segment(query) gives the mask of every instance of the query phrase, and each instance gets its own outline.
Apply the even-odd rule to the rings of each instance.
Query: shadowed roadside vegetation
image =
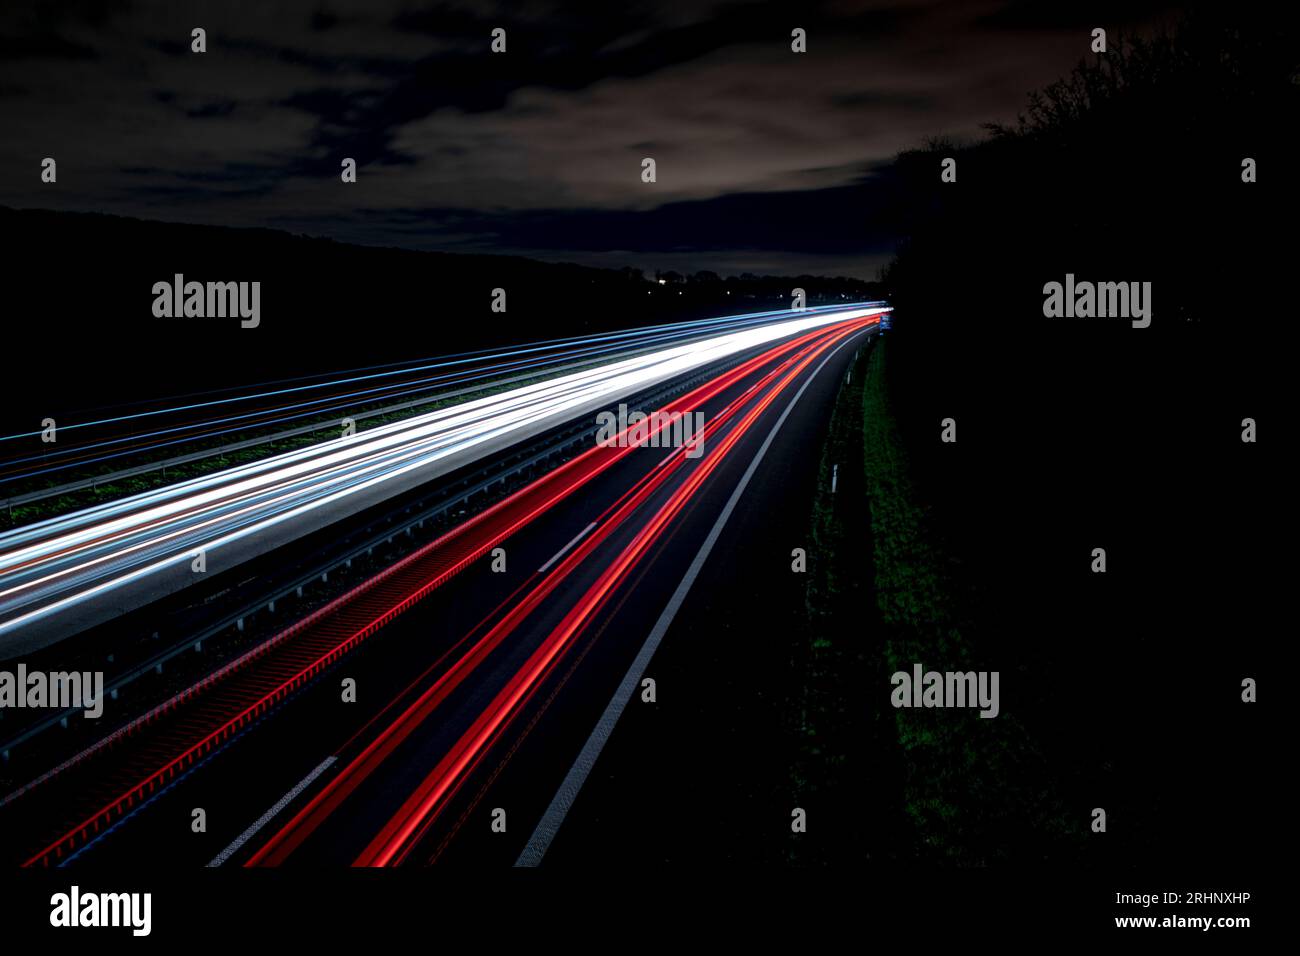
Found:
[[[1275,569],[1259,546],[1285,473],[1271,448],[1241,442],[1243,418],[1280,421],[1292,325],[1277,312],[1290,282],[1289,245],[1279,227],[1296,209],[1291,138],[1300,116],[1300,44],[1290,23],[1246,5],[1194,11],[1167,33],[1149,39],[1111,39],[1111,52],[1083,61],[1060,82],[1031,97],[1022,120],[969,145],[938,142],[900,156],[894,173],[908,234],[883,279],[896,319],[866,378],[863,455],[869,518],[828,532],[821,502],[813,524],[829,537],[834,573],[810,569],[809,649],[801,672],[806,745],[796,787],[824,771],[858,797],[870,787],[895,787],[907,827],[899,853],[961,864],[1047,859],[1125,863],[1227,860],[1262,838],[1262,816],[1232,777],[1206,768],[1207,754],[1232,754],[1237,767],[1268,764],[1262,712],[1239,703],[1239,679],[1264,668]],[[889,672],[920,662],[928,669],[998,670],[1003,714],[989,721],[963,712],[888,710]],[[1052,319],[1043,315],[1044,286],[1071,274],[1084,281],[1152,283],[1152,324],[1139,330],[1126,319]],[[843,576],[866,568],[849,543],[871,550],[870,587],[845,607]],[[841,856],[862,861],[888,834],[845,833]],[[882,749],[881,714],[897,725],[893,759]],[[1105,808],[1111,825],[1104,836],[1089,830],[1093,807]],[[940,181],[941,162],[956,159],[957,182]],[[1106,574],[1091,570],[1097,547],[1108,553]],[[1258,182],[1242,182],[1245,158],[1257,163]],[[941,441],[944,419],[955,421],[956,442]]]

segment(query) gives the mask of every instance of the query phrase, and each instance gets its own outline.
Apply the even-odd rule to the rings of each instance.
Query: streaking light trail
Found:
[[[881,314],[888,309],[875,307],[801,315],[676,346],[497,394],[63,516],[0,534],[0,638],[111,595],[120,608],[132,586],[138,604],[185,585],[190,563],[200,551],[210,565],[224,557],[228,567],[409,488],[631,394],[753,348],[815,328]]]

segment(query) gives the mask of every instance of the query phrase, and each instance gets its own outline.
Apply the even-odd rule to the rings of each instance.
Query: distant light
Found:
[[[660,279],[658,284],[662,285],[669,280],[665,279]]]

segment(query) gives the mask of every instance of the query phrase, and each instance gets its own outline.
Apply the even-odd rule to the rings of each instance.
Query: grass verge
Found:
[[[797,688],[789,708],[798,743],[791,775],[795,793],[834,823],[827,838],[794,843],[793,858],[832,863],[889,859],[967,866],[1079,856],[1087,808],[1067,812],[1049,766],[1015,711],[1016,661],[1000,660],[996,636],[981,633],[969,610],[975,605],[956,560],[940,544],[935,515],[920,503],[890,404],[886,343],[880,340],[860,355],[837,401],[821,466],[822,476],[811,519],[805,638],[793,654]],[[892,673],[911,670],[914,663],[937,671],[1000,671],[1001,714],[986,720],[974,708],[895,709],[890,702]]]

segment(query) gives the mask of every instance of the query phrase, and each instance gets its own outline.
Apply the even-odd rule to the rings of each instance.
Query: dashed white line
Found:
[[[285,795],[208,864],[209,867],[217,867],[222,865],[264,826],[290,803],[320,775],[336,761],[336,757],[332,755],[327,758],[306,777]]]
[[[541,567],[537,573],[544,573],[570,550],[596,526],[596,522],[592,522]]]

